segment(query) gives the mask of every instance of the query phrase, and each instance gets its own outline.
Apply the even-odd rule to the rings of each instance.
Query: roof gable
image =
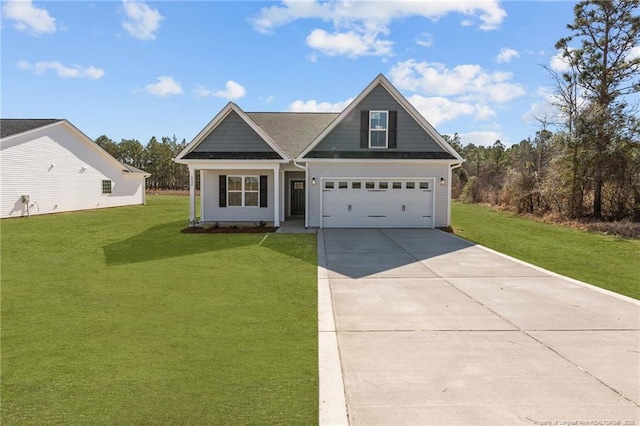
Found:
[[[433,155],[417,154],[412,156],[409,149],[397,150],[398,158],[434,158],[463,160],[459,155],[393,85],[388,81],[384,75],[379,74],[345,109],[342,113],[319,134],[299,155],[298,159],[319,157],[310,153],[317,148],[331,150],[329,146],[320,146],[326,138],[340,126],[343,126],[337,132],[344,130],[353,132],[355,125],[359,135],[359,123],[360,119],[358,115],[360,109],[377,109],[368,104],[368,99],[377,98],[376,102],[382,99],[388,106],[390,101],[397,105],[406,113],[406,117],[411,119],[427,136],[426,142],[431,146]],[[350,155],[351,158],[389,158],[389,153],[383,154],[382,151],[372,152],[368,149],[363,151],[362,155]],[[387,94],[388,98],[384,99]],[[359,137],[355,139],[359,141]]]
[[[12,133],[6,136],[2,135],[1,142],[11,143],[10,141],[27,137],[26,133],[31,132],[46,132],[48,127],[60,126],[75,135],[78,141],[87,145],[121,169],[123,173],[140,174],[150,177],[150,174],[134,167],[120,162],[70,122],[65,119],[2,119],[0,123],[4,130],[4,125],[8,123],[7,132],[8,134],[12,128]]]
[[[175,160],[215,159],[219,160],[240,159],[251,159],[258,160],[271,159],[280,160],[288,158],[282,150],[265,131],[258,126],[244,111],[233,102],[229,102],[185,148]]]

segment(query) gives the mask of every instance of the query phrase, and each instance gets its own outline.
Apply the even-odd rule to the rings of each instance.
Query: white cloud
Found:
[[[391,21],[413,16],[423,17],[434,21],[450,13],[459,13],[471,19],[477,18],[479,28],[485,30],[496,29],[507,15],[497,0],[421,1],[362,1],[340,0],[322,2],[318,0],[284,0],[281,4],[263,8],[253,20],[254,29],[262,33],[270,33],[279,27],[301,19],[314,19],[330,23],[333,27],[333,32],[318,28],[314,29],[306,39],[309,46],[329,55],[345,55],[353,57],[367,55],[392,55],[393,42],[379,37],[382,35],[389,35]],[[431,43],[428,38],[417,41],[423,45]]]
[[[475,110],[474,118],[477,120],[487,120],[496,116],[497,115],[496,113],[493,109],[486,105],[477,105],[475,106],[476,112]]]
[[[149,84],[145,86],[145,91],[150,94],[157,96],[178,95],[183,93],[182,87],[179,82],[174,81],[172,77],[168,76],[160,76],[157,83],[153,84]]]
[[[38,35],[56,32],[56,27],[55,18],[51,17],[46,9],[35,7],[30,0],[10,0],[5,2],[2,9],[4,18],[14,21],[14,27],[20,31]]]
[[[473,105],[466,103],[455,102],[443,97],[425,97],[418,95],[414,95],[406,99],[426,118],[426,120],[431,124],[436,127],[444,122],[453,120],[461,116],[474,114],[475,109]]]
[[[478,1],[474,0],[446,1],[400,1],[396,2],[386,1],[361,1],[338,0],[323,3],[315,0],[284,0],[281,5],[263,8],[253,21],[255,29],[261,32],[270,32],[274,29],[299,19],[319,19],[332,22],[338,27],[348,27],[355,24],[372,29],[386,27],[391,21],[411,16],[419,16],[432,20],[436,20],[450,13],[459,13],[468,17],[479,18],[479,27],[484,30],[496,29],[507,15],[497,0]]]
[[[493,145],[496,141],[500,139],[503,144],[507,145],[506,141],[501,136],[498,132],[492,131],[474,131],[476,132],[471,132],[459,134],[461,142],[463,146],[472,143],[477,146],[489,146]]]
[[[417,44],[424,47],[430,47],[434,44],[433,36],[432,34],[425,32],[421,34],[421,36],[416,41]]]
[[[287,111],[294,112],[341,112],[352,102],[354,98],[351,98],[344,101],[335,103],[324,102],[320,102],[320,103],[315,100],[311,100],[307,101],[297,100],[292,103],[288,106]]]
[[[510,62],[513,58],[516,58],[520,56],[519,52],[513,49],[509,48],[502,48],[498,55],[497,54],[496,61],[499,63],[506,63]]]
[[[123,4],[126,17],[122,23],[122,27],[133,37],[143,40],[152,40],[156,38],[156,33],[159,29],[160,23],[164,18],[157,10],[151,8],[143,2],[128,0],[123,0]]]
[[[407,61],[398,63],[392,67],[390,74],[391,79],[396,87],[432,96],[455,96],[466,102],[474,101],[484,103],[492,102],[497,103],[504,103],[525,94],[524,88],[519,84],[511,83],[512,73],[496,72],[490,73],[484,70],[481,66],[468,64],[456,66],[450,70],[443,64],[437,63],[417,62],[413,60]]]
[[[214,90],[206,88],[207,87],[201,85],[197,85],[194,92],[196,96],[201,97],[207,97],[211,96],[215,97],[224,98],[230,100],[234,100],[242,97],[245,95],[246,91],[244,87],[233,80],[228,80],[225,85],[225,90],[214,91]]]
[[[207,97],[209,96],[214,92],[202,85],[197,84],[199,85],[196,85],[196,89],[194,90],[194,94],[199,97]]]
[[[568,59],[564,58],[560,52],[559,52],[551,58],[549,65],[550,69],[558,73],[562,73],[567,72],[571,70],[571,66]]]
[[[426,118],[429,123],[436,127],[445,122],[454,120],[463,116],[472,116],[477,120],[485,120],[491,117],[495,116],[495,112],[489,107],[485,105],[474,105],[469,103],[453,101],[444,97],[426,97],[419,95],[413,95],[407,98],[412,105]]]
[[[233,80],[228,80],[225,85],[225,90],[218,91],[213,93],[213,96],[233,100],[240,98],[244,96],[246,92],[244,87]]]
[[[629,61],[640,57],[640,46],[635,46],[630,50],[625,59]]]
[[[546,86],[542,86],[537,89],[536,100],[532,102],[528,110],[521,117],[524,122],[530,124],[539,124],[539,119],[545,120],[558,115],[557,109],[553,105],[556,96],[551,87]]]
[[[99,79],[106,75],[104,70],[93,66],[85,67],[77,65],[69,66],[64,65],[58,61],[42,61],[32,64],[27,61],[19,61],[17,65],[19,69],[28,70],[32,71],[36,74],[44,74],[47,70],[54,70],[59,78],[78,78]]]
[[[378,56],[391,54],[392,50],[393,42],[386,40],[381,40],[377,38],[377,33],[359,33],[352,31],[330,34],[323,30],[319,29],[315,29],[309,35],[306,40],[309,46],[324,53],[329,56],[344,55],[349,57],[366,56]]]

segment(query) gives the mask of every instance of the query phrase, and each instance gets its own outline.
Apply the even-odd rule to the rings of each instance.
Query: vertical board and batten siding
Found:
[[[309,181],[307,187],[309,192],[307,209],[309,217],[309,227],[319,227],[321,215],[322,178],[413,178],[431,178],[435,179],[434,192],[434,227],[449,226],[449,186],[439,186],[440,177],[449,178],[449,165],[440,163],[424,164],[393,162],[385,161],[383,165],[369,162],[339,162],[334,163],[328,162],[309,162],[309,179],[315,176],[317,184],[313,187]]]
[[[444,152],[443,148],[422,128],[384,88],[379,85],[370,92],[353,111],[312,150],[322,152],[339,151],[380,151],[380,149],[360,148],[360,124],[361,120],[360,111],[365,110],[369,111],[376,110],[397,111],[397,126],[396,135],[397,147],[389,150],[396,152]]]
[[[275,152],[243,119],[234,111],[231,111],[218,125],[194,150],[194,152]]]
[[[203,210],[204,214],[203,221],[227,222],[257,222],[261,221],[270,222],[274,221],[274,178],[272,169],[262,170],[251,169],[249,170],[237,170],[218,170],[212,171],[208,170],[204,171],[204,193]],[[234,176],[254,176],[267,175],[267,207],[219,207],[219,192],[220,188],[219,179],[219,175]]]
[[[123,172],[125,166],[120,166],[90,145],[64,125],[54,126],[5,139],[2,143],[0,152],[1,192],[1,218],[27,216],[27,206],[21,202],[21,195],[29,195],[29,215],[34,215],[127,205],[144,204],[145,179],[143,175]],[[102,180],[112,180],[112,194],[102,195]]]

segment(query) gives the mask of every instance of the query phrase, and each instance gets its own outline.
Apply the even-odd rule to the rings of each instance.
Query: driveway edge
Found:
[[[471,243],[484,250],[533,269],[570,282],[574,284],[583,286],[610,296],[639,305],[640,305],[640,300],[605,289],[558,273],[546,269],[508,255],[497,251],[463,238],[454,234],[446,233],[464,241]]]
[[[319,426],[349,426],[346,405],[345,392],[338,346],[329,281],[325,251],[323,232],[319,228],[317,235],[318,281],[318,336],[319,390]]]

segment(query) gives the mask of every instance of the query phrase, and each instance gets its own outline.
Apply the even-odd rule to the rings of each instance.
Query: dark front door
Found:
[[[291,215],[296,216],[305,215],[305,181],[301,180],[291,180]]]

